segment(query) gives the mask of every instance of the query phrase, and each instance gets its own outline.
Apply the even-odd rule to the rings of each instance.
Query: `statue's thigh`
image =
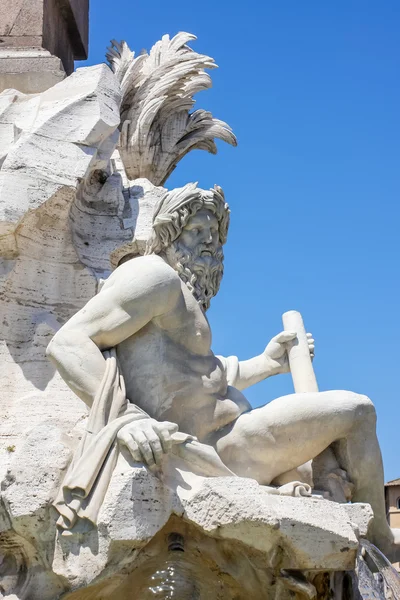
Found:
[[[266,405],[243,414],[230,427],[220,431],[220,436],[214,445],[226,465],[239,475],[254,477],[261,483],[268,483],[277,476],[304,463],[318,455],[335,440],[344,438],[349,434],[353,427],[360,396],[351,392],[339,391],[317,393],[295,394],[279,398]]]

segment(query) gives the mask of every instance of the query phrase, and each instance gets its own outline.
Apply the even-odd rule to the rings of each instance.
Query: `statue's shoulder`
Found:
[[[118,267],[108,279],[104,287],[105,288],[117,283],[135,287],[140,286],[144,286],[149,290],[156,287],[160,293],[163,289],[172,289],[181,290],[181,281],[176,271],[170,267],[159,255],[148,255],[139,257],[129,260]]]

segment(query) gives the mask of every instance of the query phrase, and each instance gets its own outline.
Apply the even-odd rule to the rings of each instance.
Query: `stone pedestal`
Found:
[[[51,55],[48,51],[40,49],[28,49],[26,50],[20,49],[7,48],[0,50],[0,90],[16,89],[25,93],[39,93],[48,89],[65,78],[66,74],[62,62],[58,57]]]
[[[25,93],[39,93],[53,86],[74,70],[74,60],[87,59],[88,37],[88,0],[7,0],[0,0],[0,92],[8,88],[13,88]]]
[[[236,477],[206,478],[189,473],[184,463],[174,455],[165,458],[161,476],[157,477],[121,454],[100,511],[97,527],[92,529],[82,522],[66,535],[60,535],[55,526],[56,513],[49,503],[62,479],[71,449],[65,444],[71,442],[54,423],[48,422],[29,434],[23,446],[16,448],[6,477],[2,483],[2,503],[0,507],[0,525],[4,570],[8,577],[4,584],[6,593],[16,595],[15,600],[136,600],[173,598],[207,600],[328,600],[336,589],[335,576],[355,568],[359,539],[366,535],[372,512],[367,504],[339,504],[317,497],[291,497],[271,494],[254,480]],[[36,480],[41,482],[35,494],[31,494]],[[175,594],[166,597],[166,589]]]

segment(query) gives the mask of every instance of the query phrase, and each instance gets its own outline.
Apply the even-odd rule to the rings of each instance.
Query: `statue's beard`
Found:
[[[223,274],[223,251],[220,245],[216,250],[206,245],[201,245],[194,251],[191,250],[178,240],[176,240],[166,249],[164,253],[168,263],[178,274],[181,279],[192,293],[204,310],[209,308],[211,299],[217,294]]]

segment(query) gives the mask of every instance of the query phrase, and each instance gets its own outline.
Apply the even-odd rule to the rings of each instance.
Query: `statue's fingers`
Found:
[[[142,463],[143,461],[141,453],[136,443],[132,439],[132,443],[128,448],[130,451],[132,457],[135,462]]]
[[[153,430],[145,430],[145,434],[149,442],[154,458],[155,464],[160,465],[161,464],[163,455],[163,450],[158,434]]]
[[[164,421],[162,424],[164,428],[165,428],[170,432],[168,433],[172,434],[178,431],[179,428],[177,424],[172,422]]]
[[[314,338],[308,338],[307,341],[309,345],[311,345],[315,344],[315,342]]]
[[[283,331],[274,337],[272,340],[280,344],[285,343],[286,343],[293,340],[297,337],[297,333],[296,332],[288,331]]]
[[[121,431],[118,435],[119,442],[125,445],[131,453],[132,457],[135,462],[143,462],[141,453],[137,444],[130,433],[126,431]]]
[[[155,461],[150,443],[147,438],[143,431],[138,430],[132,434],[137,444],[142,455],[142,460],[148,465],[150,469],[156,468]]]
[[[307,332],[306,334],[307,338],[312,338],[313,334],[311,332]]]
[[[315,348],[314,344],[309,344],[309,349],[310,353],[314,353],[315,349]]]
[[[138,450],[138,446],[132,437],[131,433],[127,430],[126,429],[122,429],[118,434],[118,441],[123,444],[127,446],[130,450],[131,452],[135,452]]]
[[[173,443],[173,439],[172,441],[171,435],[168,429],[162,425],[154,425],[154,428],[159,435],[159,437],[163,452],[166,454],[167,453],[171,450]]]

